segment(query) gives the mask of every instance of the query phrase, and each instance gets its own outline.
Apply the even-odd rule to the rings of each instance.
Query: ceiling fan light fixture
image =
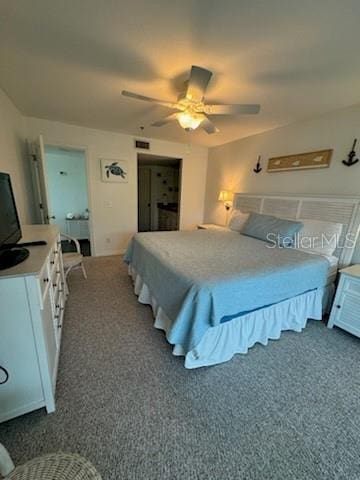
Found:
[[[192,113],[184,111],[177,114],[177,119],[181,127],[186,130],[194,130],[199,127],[204,118],[203,115],[192,114]]]
[[[177,111],[153,123],[152,126],[157,127],[161,127],[176,119],[180,126],[187,131],[192,131],[196,129],[200,126],[207,134],[214,134],[220,131],[208,116],[214,115],[247,115],[260,113],[260,105],[256,104],[208,104],[205,99],[207,88],[212,76],[212,72],[199,66],[192,65],[189,78],[185,83],[184,88],[180,93],[175,103],[166,100],[162,100],[123,90],[121,95],[139,100],[148,102],[172,109]]]

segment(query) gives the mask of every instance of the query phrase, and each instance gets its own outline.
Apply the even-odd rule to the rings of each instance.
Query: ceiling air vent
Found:
[[[150,150],[150,143],[146,141],[140,140],[135,140],[135,148],[137,149]]]

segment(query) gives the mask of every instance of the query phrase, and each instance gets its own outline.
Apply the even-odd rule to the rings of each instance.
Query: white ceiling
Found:
[[[0,84],[21,111],[27,115],[97,128],[140,135],[139,126],[144,125],[145,136],[212,146],[332,110],[360,102],[360,57],[359,53],[360,17],[360,0],[139,0],[64,0],[60,1],[38,0],[0,0]],[[159,128],[148,126],[154,121],[170,113],[168,109],[121,97],[122,89],[169,100],[175,99],[193,63],[215,72],[206,96],[207,102],[242,103],[261,103],[262,109],[260,115],[225,118],[212,117],[221,132],[210,136],[200,130],[188,134],[175,123]]]

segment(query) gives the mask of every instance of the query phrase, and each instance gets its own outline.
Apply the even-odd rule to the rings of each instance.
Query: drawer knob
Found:
[[[0,375],[0,385],[2,385],[6,383],[9,379],[9,374],[7,370],[4,367],[0,366],[0,372],[2,372],[2,375]]]
[[[340,309],[341,307],[342,306],[338,304],[337,306],[336,304],[336,308]]]
[[[59,324],[57,326],[58,329],[62,328],[62,326],[63,325]]]

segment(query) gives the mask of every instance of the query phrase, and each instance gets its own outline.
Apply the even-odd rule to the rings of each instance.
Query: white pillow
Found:
[[[323,255],[332,255],[336,249],[342,232],[342,224],[317,220],[303,219],[298,219],[303,223],[303,227],[295,236],[294,248],[311,253],[315,253]]]
[[[249,216],[249,213],[244,213],[239,210],[233,210],[228,224],[228,228],[234,231],[236,231],[240,232],[242,229]]]

